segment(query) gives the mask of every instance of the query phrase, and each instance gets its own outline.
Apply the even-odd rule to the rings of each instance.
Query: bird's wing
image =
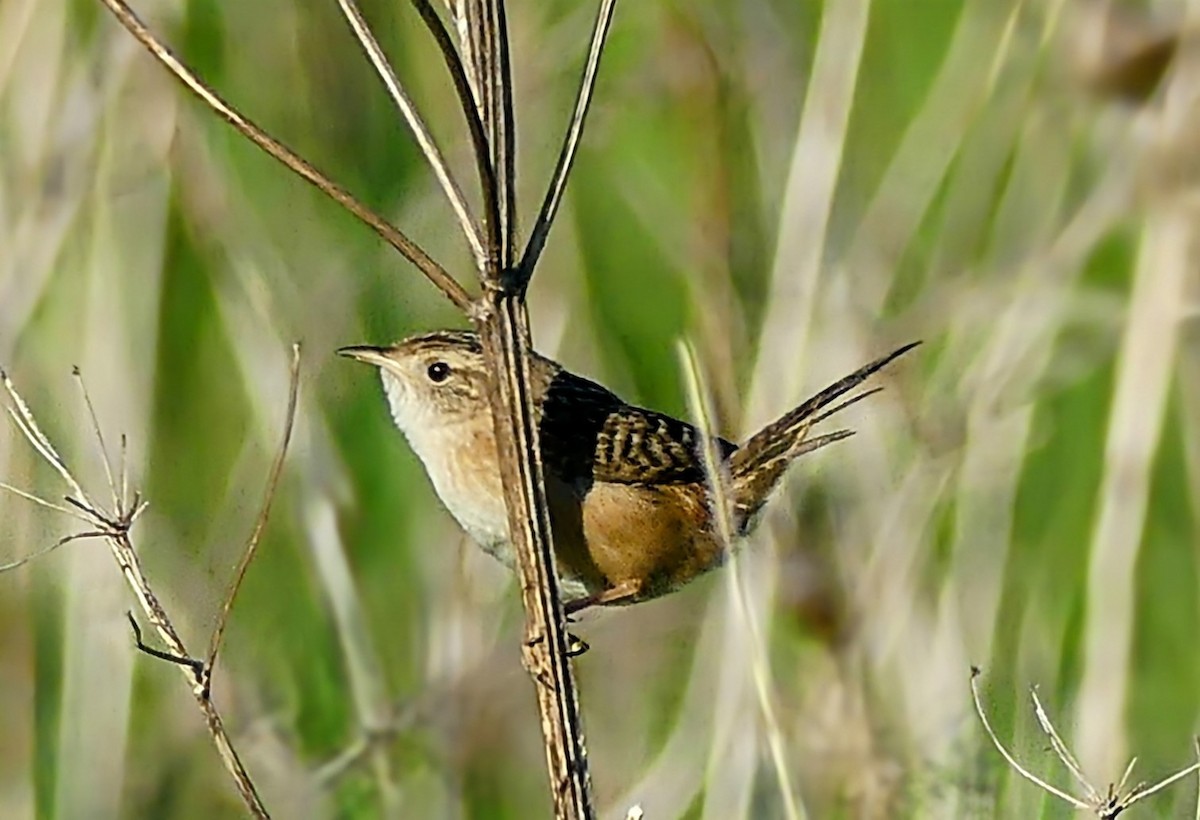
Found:
[[[700,434],[692,425],[664,414],[630,405],[602,386],[562,370],[551,383],[545,399],[540,427],[543,453],[548,466],[565,479],[632,484],[668,484],[700,481],[704,479],[703,457],[699,450]],[[718,451],[724,459],[737,448],[732,443],[718,438]]]

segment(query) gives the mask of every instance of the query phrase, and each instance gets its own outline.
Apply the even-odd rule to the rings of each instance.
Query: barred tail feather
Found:
[[[757,514],[790,464],[798,457],[854,435],[854,430],[843,429],[809,439],[802,438],[797,446],[778,455],[748,473],[733,477],[732,486],[734,517],[739,534],[745,534],[751,527]]]
[[[731,455],[729,465],[733,486],[734,505],[740,529],[745,530],[782,476],[787,467],[795,458],[850,436],[853,431],[843,430],[809,439],[805,438],[812,426],[878,390],[871,390],[848,399],[822,413],[820,412],[860,385],[872,375],[921,343],[917,341],[906,345],[864,366],[827,387],[755,434]]]

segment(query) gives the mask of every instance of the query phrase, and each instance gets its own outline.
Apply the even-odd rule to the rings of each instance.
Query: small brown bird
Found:
[[[554,361],[534,353],[531,371],[561,592],[568,613],[594,605],[630,604],[666,594],[723,563],[727,555],[711,512],[699,432],[692,425],[668,415],[630,405],[603,386],[568,371]],[[423,463],[440,499],[461,526],[487,552],[511,568],[516,560],[509,538],[481,344],[476,333],[441,330],[411,338],[389,347],[357,346],[342,348],[338,353],[378,367],[394,421]],[[918,343],[913,342],[839,380],[738,445],[717,438],[717,449],[728,473],[734,531],[739,537],[751,531],[757,514],[791,462],[800,455],[851,435],[846,429],[810,439],[806,436],[812,425],[869,393],[856,396],[823,413],[817,414]]]

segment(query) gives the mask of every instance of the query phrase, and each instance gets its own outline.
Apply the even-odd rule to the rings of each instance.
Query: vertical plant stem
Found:
[[[555,571],[554,554],[537,430],[528,387],[528,321],[524,301],[513,295],[501,295],[480,329],[491,372],[490,399],[495,424],[511,541],[516,552],[525,614],[526,661],[536,690],[556,818],[580,820],[594,816],[578,695],[570,665],[567,634]]]
[[[484,203],[500,220],[499,229],[488,238],[496,242],[485,256],[499,261],[499,269],[480,269],[483,293],[471,312],[481,337],[489,372],[489,393],[511,540],[517,559],[525,614],[525,663],[534,680],[556,819],[583,820],[594,816],[578,695],[571,669],[566,626],[559,594],[536,419],[529,384],[528,359],[531,339],[523,285],[515,274],[515,133],[506,13],[503,0],[468,0],[466,7],[470,43],[468,73],[479,92],[478,111],[489,141],[490,162],[495,173],[495,203]]]

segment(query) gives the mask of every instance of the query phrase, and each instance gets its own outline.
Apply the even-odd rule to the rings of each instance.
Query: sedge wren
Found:
[[[713,517],[699,431],[683,420],[626,403],[611,391],[534,352],[530,371],[561,594],[568,613],[590,606],[635,603],[665,594],[724,562],[727,551]],[[481,342],[472,332],[439,331],[410,338],[389,347],[353,346],[337,352],[379,368],[393,420],[422,462],[441,500],[463,529],[488,553],[511,568],[516,558],[509,537]],[[738,445],[720,438],[714,443],[727,473],[733,530],[739,538],[750,531],[761,508],[794,458],[852,434],[844,430],[813,438],[806,436],[811,426],[864,394],[818,414],[917,343],[912,343],[886,355],[834,383]]]

